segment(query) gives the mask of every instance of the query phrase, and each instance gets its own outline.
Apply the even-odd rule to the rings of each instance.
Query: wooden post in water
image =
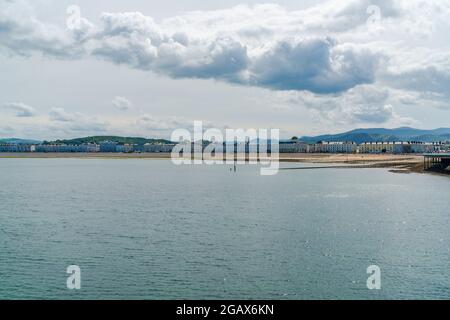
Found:
[[[235,138],[234,143],[234,148],[233,146],[234,154],[233,152],[234,156],[234,172],[236,172],[237,167],[236,169],[237,155],[237,151],[238,147],[237,142],[237,138]]]

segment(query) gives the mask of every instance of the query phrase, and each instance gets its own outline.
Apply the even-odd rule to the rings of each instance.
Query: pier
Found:
[[[450,153],[427,153],[429,154],[424,154],[424,170],[428,170],[445,171],[450,165]]]

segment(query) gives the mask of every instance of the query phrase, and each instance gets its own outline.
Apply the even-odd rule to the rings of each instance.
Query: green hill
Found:
[[[5,139],[0,139],[0,143],[9,144],[40,144],[43,142],[41,141],[29,139],[8,138],[7,138]]]
[[[116,142],[119,144],[130,144],[143,145],[147,143],[154,144],[167,144],[172,143],[168,140],[162,139],[150,139],[138,137],[131,137],[109,136],[92,136],[90,137],[78,138],[67,140],[44,141],[44,144],[61,144],[78,145],[90,143],[94,143],[99,144],[106,141],[111,141]]]

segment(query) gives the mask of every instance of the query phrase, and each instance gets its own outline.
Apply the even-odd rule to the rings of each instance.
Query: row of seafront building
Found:
[[[28,152],[51,153],[95,153],[99,152],[106,153],[124,153],[143,152],[156,153],[171,152],[175,144],[147,144],[143,145],[131,144],[121,144],[110,141],[106,141],[99,144],[92,143],[76,145],[58,144],[40,144],[36,145],[28,144],[0,144],[0,152]]]
[[[432,142],[434,143],[412,141],[402,142],[365,142],[358,144],[354,142],[336,141],[331,142],[323,141],[313,144],[309,144],[304,142],[293,140],[280,142],[279,149],[279,153],[286,153],[290,152],[295,153],[360,153],[375,154],[388,153],[393,154],[416,153],[441,152],[446,151],[450,149],[450,142]]]
[[[370,154],[385,153],[397,154],[412,153],[423,153],[442,152],[450,150],[450,142],[444,142],[430,143],[410,141],[408,142],[366,142],[359,144],[352,142],[332,142],[322,141],[317,143],[311,144],[297,140],[279,141],[279,153],[366,153]],[[106,141],[99,144],[84,144],[76,145],[54,144],[41,144],[37,145],[23,144],[0,144],[0,152],[30,152],[53,153],[93,153],[97,152],[110,153],[131,153],[135,152],[156,153],[170,153],[176,144],[147,144],[143,145],[121,144],[110,141]],[[215,152],[223,152],[228,145],[219,143],[215,147]],[[256,150],[255,146],[248,142],[245,147],[246,153],[250,150]],[[206,147],[207,143],[202,146]]]

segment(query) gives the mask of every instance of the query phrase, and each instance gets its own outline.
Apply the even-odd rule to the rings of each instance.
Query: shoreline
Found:
[[[417,165],[422,165],[423,172],[423,156],[419,155],[365,154],[325,154],[303,153],[285,153],[279,155],[279,161],[283,162],[325,164],[344,164],[348,167],[361,167],[362,164],[366,167],[404,167],[409,168],[414,171],[418,170]],[[22,159],[60,159],[64,158],[71,159],[164,159],[170,159],[171,153],[78,153],[0,153],[0,159]]]
[[[321,164],[340,164],[342,168],[386,168],[390,169],[389,171],[397,173],[435,173],[433,172],[424,170],[423,161],[423,156],[414,154],[395,155],[391,154],[296,154],[291,158],[287,153],[280,157],[280,161],[285,162],[291,162]],[[439,173],[445,175],[445,173]]]
[[[314,153],[284,153],[279,155],[279,161],[285,163],[333,164],[339,164],[341,168],[388,168],[391,172],[400,173],[426,173],[444,175],[449,176],[447,172],[425,171],[423,165],[423,156],[414,154],[402,154],[398,155],[388,154],[336,154]],[[159,160],[170,159],[171,153],[0,153],[0,159],[109,159],[113,160],[128,159]],[[325,168],[331,168],[331,166],[321,166],[316,169]]]

